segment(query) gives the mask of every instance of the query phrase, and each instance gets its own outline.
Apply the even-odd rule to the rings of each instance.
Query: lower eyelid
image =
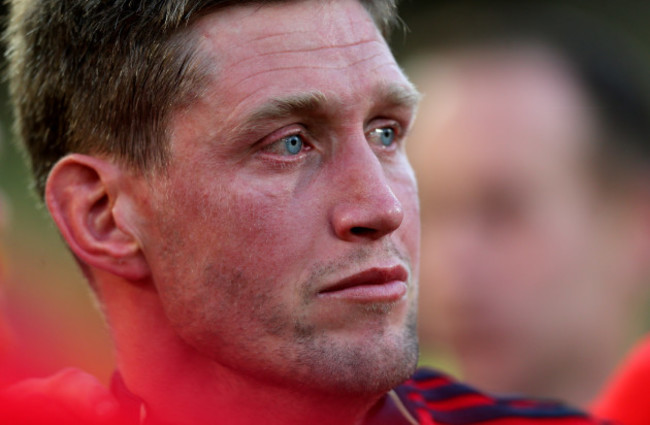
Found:
[[[279,144],[283,140],[279,140],[263,148],[260,152],[265,156],[278,158],[277,161],[287,162],[296,161],[300,159],[310,151],[313,149],[312,147],[307,144],[303,144],[303,146],[299,152],[293,155],[288,152],[279,150],[285,149],[282,147],[278,147],[277,150],[271,148],[275,145]]]

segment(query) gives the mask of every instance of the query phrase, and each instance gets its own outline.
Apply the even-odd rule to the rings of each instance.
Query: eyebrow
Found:
[[[422,97],[421,93],[411,84],[405,85],[391,83],[389,84],[382,84],[378,86],[379,99],[391,106],[414,108],[418,105]]]
[[[260,123],[284,118],[291,115],[314,114],[325,110],[328,103],[332,103],[330,98],[320,91],[313,91],[304,93],[292,94],[287,96],[274,98],[252,112],[239,128],[240,131],[249,132],[256,130]],[[378,103],[394,107],[416,108],[422,96],[412,85],[405,85],[393,83],[379,84],[374,91]]]
[[[323,109],[328,100],[322,92],[316,91],[312,92],[300,93],[286,96],[273,98],[251,113],[248,117],[237,129],[240,132],[253,132],[259,127],[260,123],[276,120],[300,113],[314,113]]]
[[[284,117],[301,112],[308,113],[314,113],[323,109],[328,99],[322,92],[314,91],[315,92],[302,93],[279,98],[275,98],[254,112],[249,119],[255,121],[278,119]]]

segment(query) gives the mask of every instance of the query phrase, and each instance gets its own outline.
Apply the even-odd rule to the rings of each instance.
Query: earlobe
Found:
[[[147,277],[150,272],[136,236],[117,224],[114,213],[114,208],[119,197],[127,198],[128,194],[120,190],[119,182],[123,171],[116,165],[100,158],[77,154],[71,154],[61,159],[53,168],[48,177],[45,193],[45,201],[50,212],[62,235],[76,256],[82,261],[92,267],[100,269],[131,281],[138,281]]]

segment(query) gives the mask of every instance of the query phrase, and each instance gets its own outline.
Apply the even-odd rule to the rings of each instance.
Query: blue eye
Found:
[[[298,135],[292,135],[290,136],[283,138],[286,150],[289,154],[294,155],[300,153],[303,147],[303,142],[302,138]]]
[[[383,146],[388,147],[392,145],[395,141],[395,137],[396,137],[394,128],[389,127],[379,128],[374,130],[375,134],[378,136],[379,140]]]

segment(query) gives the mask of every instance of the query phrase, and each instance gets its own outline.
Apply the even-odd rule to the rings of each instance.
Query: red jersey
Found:
[[[390,391],[370,413],[363,425],[587,425],[608,424],[593,419],[581,412],[558,403],[517,398],[497,398],[486,395],[437,372],[421,368],[410,380]],[[91,377],[79,371],[67,371],[39,384],[44,391],[18,404],[7,398],[4,405],[0,404],[0,422],[15,425],[102,425],[155,425],[165,423],[148,414],[145,402],[127,389],[120,375],[116,373],[112,381],[110,391],[104,389]],[[115,402],[112,411],[97,411],[98,403],[106,403],[109,399]],[[73,389],[76,398],[81,388],[83,401],[78,399],[69,400],[64,396]],[[215,417],[215,424],[225,424],[224,418]],[[314,424],[319,424],[318,412],[314,412]],[[73,403],[66,406],[65,401]]]
[[[601,395],[594,404],[592,411],[600,417],[609,418],[626,425],[650,425],[650,336],[647,336],[632,352],[623,363],[621,367],[617,370]]]
[[[578,425],[613,424],[606,421],[599,421],[577,410],[556,402],[518,398],[502,398],[490,396],[458,382],[441,373],[421,368],[410,380],[393,390],[384,401],[382,406],[369,419],[366,425],[521,425]]]

